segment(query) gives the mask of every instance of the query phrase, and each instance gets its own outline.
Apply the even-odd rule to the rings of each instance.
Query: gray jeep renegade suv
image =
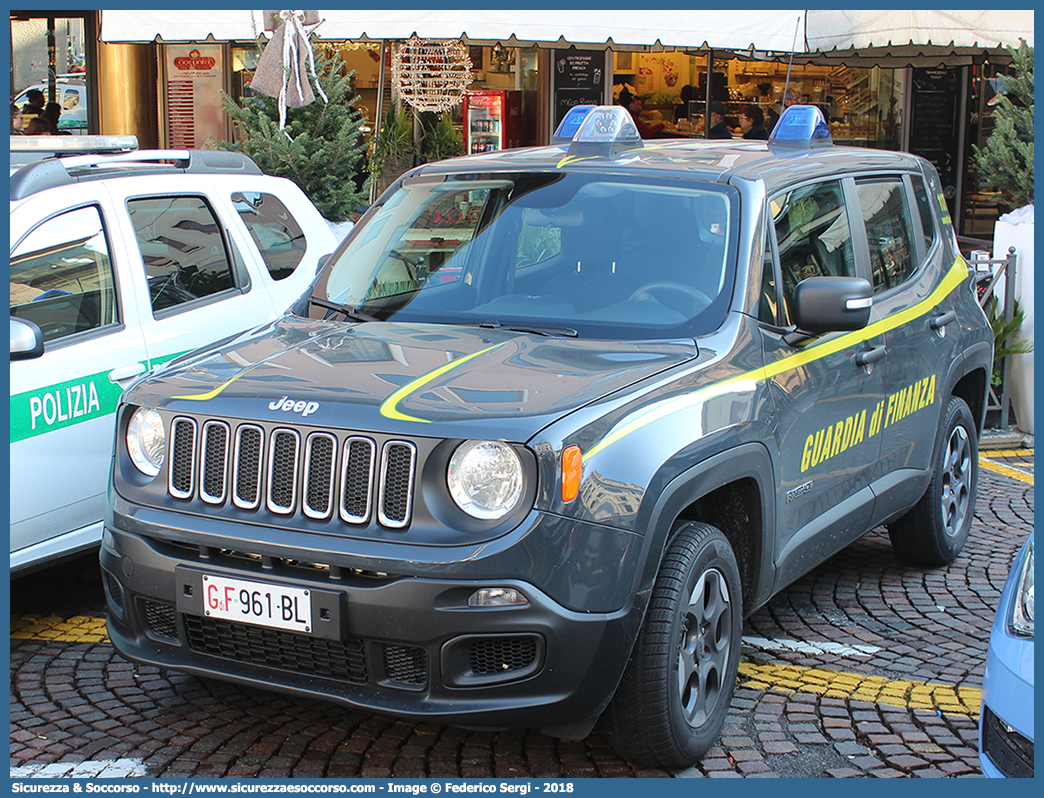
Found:
[[[742,619],[795,579],[874,527],[886,524],[897,552],[914,563],[944,566],[960,553],[973,519],[978,450],[993,340],[959,252],[934,168],[914,155],[833,146],[817,108],[791,108],[770,142],[641,141],[622,108],[598,107],[566,120],[578,131],[558,144],[434,163],[410,171],[370,209],[291,313],[273,323],[175,361],[128,389],[119,408],[109,513],[101,552],[114,646],[132,660],[412,718],[473,727],[535,726],[560,736],[584,736],[599,718],[620,755],[636,762],[683,768],[704,754],[719,735],[737,676]]]

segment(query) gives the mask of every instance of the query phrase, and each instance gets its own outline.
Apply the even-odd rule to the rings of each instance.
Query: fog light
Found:
[[[513,588],[493,587],[488,587],[477,590],[468,598],[468,606],[475,607],[488,607],[521,606],[529,604],[528,599],[519,591]]]

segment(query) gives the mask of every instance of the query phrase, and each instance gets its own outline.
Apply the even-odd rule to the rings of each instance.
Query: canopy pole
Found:
[[[380,53],[378,87],[375,116],[376,117],[373,123],[371,135],[371,142],[374,136],[379,135],[383,117],[382,113],[383,109],[384,86],[385,78],[385,54],[386,40],[382,39],[380,43]],[[371,176],[369,192],[369,203],[372,204],[376,199],[377,187],[378,181]]]
[[[796,48],[796,42],[800,28],[801,18],[799,15],[795,27],[795,32],[792,45],[785,82],[783,97],[781,103],[781,110],[785,108],[786,99],[789,86],[793,62],[794,53]]]
[[[711,92],[713,72],[714,51],[712,47],[708,52],[707,61],[707,77],[705,93],[705,103],[704,138],[709,138],[710,122],[710,116],[709,105],[711,101]]]

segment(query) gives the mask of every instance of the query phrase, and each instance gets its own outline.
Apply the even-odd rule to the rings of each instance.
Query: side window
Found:
[[[766,236],[762,266],[762,289],[758,309],[758,319],[762,322],[774,325],[778,324],[778,303],[776,282],[773,269],[773,262],[770,243]]]
[[[913,226],[904,185],[900,178],[886,180],[857,183],[857,192],[868,241],[873,285],[875,293],[880,293],[900,284],[910,277],[916,269],[916,253],[912,231]]]
[[[291,275],[304,257],[306,246],[305,235],[295,219],[277,197],[259,192],[238,192],[231,195],[231,199],[260,253],[272,278],[278,281]]]
[[[851,230],[840,181],[828,181],[799,188],[770,200],[770,208],[777,239],[783,287],[783,302],[788,303],[797,284],[803,280],[815,276],[856,276]]]
[[[234,287],[233,271],[221,232],[221,228],[212,211],[201,197],[154,197],[129,200],[127,204],[148,280],[153,311],[160,311],[216,294]]]
[[[16,247],[10,258],[10,294],[11,316],[33,321],[41,328],[45,342],[56,341],[72,335],[119,324],[114,274],[101,217],[97,207],[84,207],[57,216],[39,225]]]
[[[912,179],[918,212],[920,216],[926,252],[930,249],[937,238],[937,234],[930,196],[924,182],[920,176],[914,176]]]
[[[80,90],[76,88],[64,88],[62,103],[64,110],[71,110],[80,106],[81,102]]]

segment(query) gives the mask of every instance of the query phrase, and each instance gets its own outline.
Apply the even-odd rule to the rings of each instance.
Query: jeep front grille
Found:
[[[178,499],[198,499],[210,505],[223,505],[230,497],[232,505],[243,510],[257,510],[263,507],[276,515],[291,516],[298,512],[313,520],[338,519],[353,526],[367,524],[374,518],[386,528],[405,528],[411,520],[418,449],[411,442],[391,440],[379,447],[373,439],[353,434],[342,438],[332,432],[320,431],[304,432],[283,426],[267,430],[258,425],[246,423],[235,426],[220,420],[199,420],[180,416],[171,421],[168,472],[168,493]]]

